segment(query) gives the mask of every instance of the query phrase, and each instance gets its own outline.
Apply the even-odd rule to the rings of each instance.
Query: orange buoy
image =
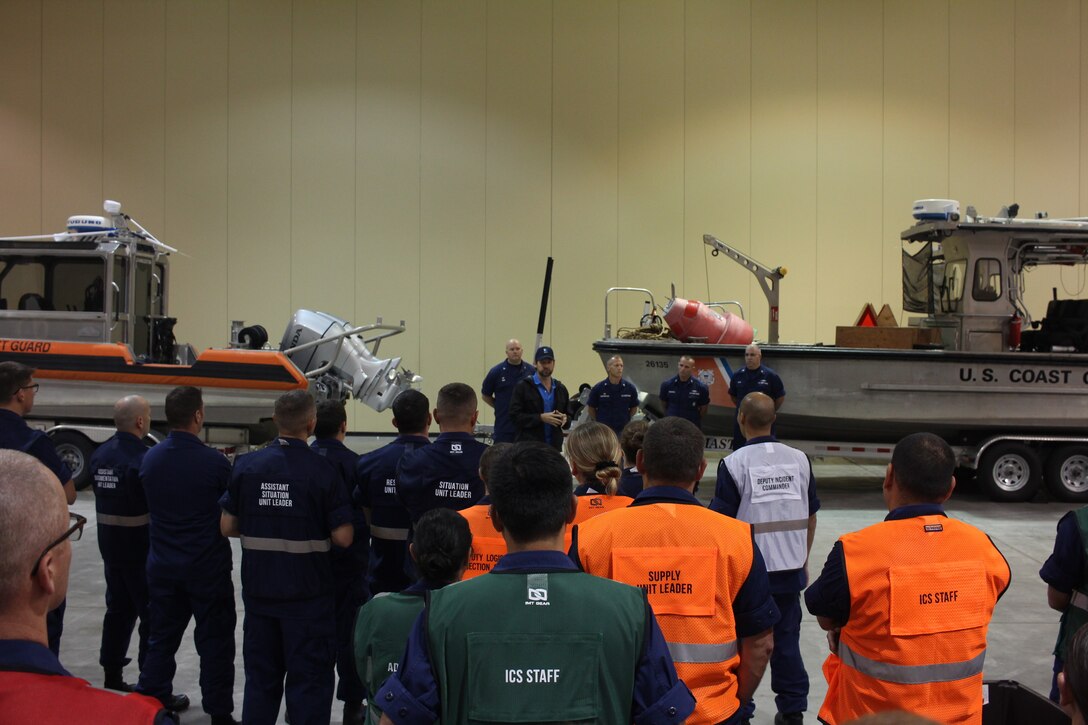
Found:
[[[674,298],[665,307],[665,318],[674,336],[684,342],[695,341],[713,344],[748,344],[752,342],[754,335],[752,327],[745,320],[729,312],[718,313],[700,301]]]

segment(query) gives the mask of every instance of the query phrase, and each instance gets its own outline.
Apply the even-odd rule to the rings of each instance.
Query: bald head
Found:
[[[12,450],[0,450],[0,615],[8,613],[9,608],[20,603],[25,592],[32,584],[31,571],[37,558],[48,545],[65,532],[68,522],[66,499],[55,475],[35,458],[21,452]]]
[[[520,365],[523,358],[523,351],[521,343],[516,339],[509,339],[506,344],[505,350],[508,363],[512,365]]]
[[[755,370],[759,368],[761,364],[762,354],[761,349],[755,343],[747,345],[745,352],[745,363],[747,368],[751,370]]]
[[[150,430],[150,405],[146,399],[137,395],[131,395],[118,400],[115,404],[113,414],[114,423],[118,431],[130,433],[140,438],[144,437]]]
[[[745,396],[741,402],[738,414],[738,421],[743,427],[747,439],[769,435],[775,419],[775,410],[774,401],[764,393],[754,392]]]

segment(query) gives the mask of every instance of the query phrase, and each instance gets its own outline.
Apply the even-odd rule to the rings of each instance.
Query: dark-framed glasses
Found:
[[[20,386],[20,390],[31,390],[35,393],[39,392],[40,387],[40,383],[34,383],[29,385],[24,386]]]
[[[73,512],[69,512],[70,527],[66,532],[46,547],[39,556],[35,563],[31,573],[31,577],[36,576],[42,559],[50,550],[64,542],[67,538],[77,542],[82,536],[83,529],[88,520],[85,517]]]

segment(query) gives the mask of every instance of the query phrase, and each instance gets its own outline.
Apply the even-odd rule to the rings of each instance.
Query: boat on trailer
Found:
[[[86,463],[95,446],[113,435],[112,410],[116,401],[125,395],[140,394],[151,402],[154,436],[165,430],[164,398],[175,386],[190,385],[202,388],[205,407],[205,442],[237,451],[268,441],[276,434],[271,418],[275,400],[285,391],[310,389],[318,399],[356,399],[379,411],[389,407],[398,393],[418,383],[420,377],[399,368],[400,358],[378,358],[381,340],[404,331],[404,323],[395,326],[378,321],[359,327],[328,313],[299,309],[288,323],[277,349],[270,346],[263,326],[233,322],[229,347],[196,351],[192,345],[178,343],[173,332],[178,319],[169,316],[170,254],[174,251],[125,214],[117,202],[105,202],[106,216],[71,216],[66,232],[51,235],[0,238],[0,361],[18,361],[33,368],[41,386],[27,423],[49,432],[80,487],[90,481]]]
[[[971,210],[962,218],[954,211],[936,219],[924,218],[901,234],[904,250],[904,310],[924,314],[916,320],[921,342],[904,349],[778,344],[778,283],[785,271],[760,264],[708,234],[704,243],[738,261],[757,275],[771,305],[770,340],[761,346],[765,362],[781,376],[789,393],[775,423],[782,439],[841,443],[830,448],[842,455],[879,449],[886,458],[891,444],[908,433],[926,430],[942,436],[955,447],[961,467],[975,470],[993,499],[1014,501],[1031,499],[1045,480],[1055,494],[1067,500],[1088,501],[1088,300],[1051,300],[1042,320],[1033,320],[1022,298],[1026,271],[1045,265],[1088,265],[1088,221],[978,217]],[[727,390],[733,372],[743,368],[745,345],[618,338],[608,323],[608,298],[633,288],[615,288],[606,294],[605,336],[593,344],[603,361],[618,353],[625,359],[625,371],[654,407],[660,382],[673,374],[680,355],[694,356],[698,376],[710,387],[711,403],[703,428],[711,437],[731,434],[735,411]],[[649,290],[642,289],[651,307],[657,306]],[[723,439],[710,439],[721,448]]]

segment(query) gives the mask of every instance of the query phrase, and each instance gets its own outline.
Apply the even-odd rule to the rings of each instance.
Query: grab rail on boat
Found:
[[[651,315],[657,308],[652,292],[649,289],[633,287],[612,287],[607,290],[604,299],[604,339],[611,339],[611,326],[609,322],[608,309],[608,298],[615,292],[641,292],[649,296],[649,301],[651,305]]]
[[[372,342],[376,343],[372,349],[368,348],[369,352],[376,357],[381,340],[405,332],[406,328],[404,321],[397,325],[384,324],[379,316],[376,322],[347,330],[332,337],[324,337],[290,348],[280,351],[285,355],[289,356],[293,353],[335,341],[336,345],[335,350],[326,363],[318,368],[310,371],[304,372],[304,376],[308,379],[316,378],[328,371],[338,359],[345,339],[372,330],[383,330],[378,334],[361,340],[364,346]]]

